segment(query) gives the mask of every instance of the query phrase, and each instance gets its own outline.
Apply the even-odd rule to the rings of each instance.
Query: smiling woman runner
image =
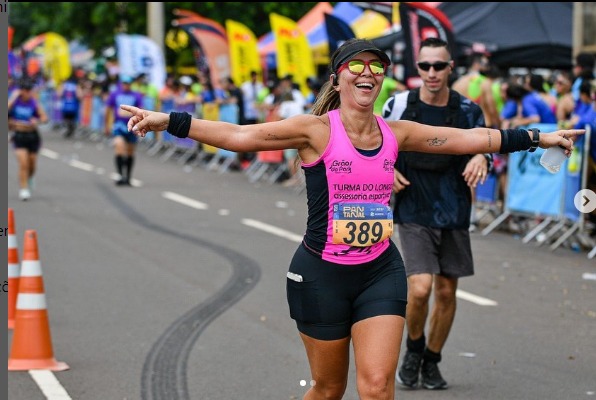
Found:
[[[575,130],[533,135],[524,130],[471,129],[467,130],[429,126],[409,121],[386,122],[373,114],[373,107],[390,61],[385,53],[366,40],[354,39],[345,42],[331,57],[329,79],[323,86],[310,114],[299,115],[280,121],[250,125],[241,125],[196,119],[185,113],[159,113],[124,105],[122,109],[131,112],[128,129],[142,136],[151,131],[168,130],[171,134],[237,152],[249,152],[297,148],[306,180],[308,207],[307,230],[290,263],[287,281],[287,297],[290,315],[295,320],[309,360],[313,383],[303,399],[341,399],[347,386],[351,341],[357,367],[357,389],[361,399],[394,399],[395,376],[405,319],[407,287],[403,261],[391,238],[393,231],[392,211],[389,205],[398,150],[455,154],[485,153],[499,151],[508,152],[540,147],[564,146],[569,154],[573,146],[572,139],[583,131]]]

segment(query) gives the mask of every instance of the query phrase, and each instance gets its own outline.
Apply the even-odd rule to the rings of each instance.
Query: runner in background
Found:
[[[68,138],[72,137],[76,129],[78,123],[80,106],[83,96],[83,88],[75,72],[73,72],[69,78],[59,86],[57,94],[61,102],[61,106],[62,118],[66,126],[66,131],[63,137]]]
[[[143,101],[143,97],[141,93],[135,92],[130,88],[133,80],[130,76],[124,76],[120,78],[120,86],[111,92],[106,102],[105,129],[105,135],[113,138],[114,156],[116,171],[120,177],[116,181],[116,185],[121,186],[131,186],[131,179],[135,156],[136,146],[138,141],[138,137],[127,129],[126,125],[130,115],[119,108],[123,104],[134,104],[141,108]]]
[[[500,123],[498,108],[494,94],[492,83],[493,83],[494,70],[491,65],[488,53],[473,53],[470,57],[470,65],[466,74],[455,80],[451,85],[451,89],[456,91],[479,105],[483,113],[486,126],[493,128],[498,128]],[[476,216],[476,192],[475,188],[471,188],[472,196],[471,221],[470,230],[473,231],[477,228],[478,224]]]
[[[38,152],[41,146],[42,140],[38,128],[39,124],[47,123],[48,119],[46,113],[41,105],[36,99],[35,88],[32,81],[25,79],[20,82],[17,89],[13,90],[8,101],[8,121],[9,135],[12,131],[11,140],[19,166],[18,178],[20,190],[19,191],[19,199],[25,201],[31,199],[31,190],[34,189],[34,176],[36,172]]]

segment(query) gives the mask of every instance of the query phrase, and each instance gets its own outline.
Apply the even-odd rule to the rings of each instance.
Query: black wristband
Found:
[[[500,130],[501,136],[501,145],[499,153],[504,154],[524,150],[528,150],[532,145],[532,140],[529,136],[528,132],[524,129],[508,129],[506,130]]]
[[[529,128],[528,131],[531,131],[533,135],[532,138],[532,142],[531,146],[528,151],[531,152],[535,152],[538,147],[539,147],[540,137],[540,130],[536,128]]]
[[[167,132],[179,138],[184,138],[188,137],[192,119],[192,116],[186,112],[170,112],[169,117],[169,121],[167,129]]]

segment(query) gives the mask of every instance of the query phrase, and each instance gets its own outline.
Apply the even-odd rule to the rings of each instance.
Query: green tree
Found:
[[[55,32],[63,36],[68,40],[78,40],[97,52],[114,44],[114,37],[118,32],[141,33],[146,34],[146,18],[145,3],[111,2],[99,2],[95,3],[71,2],[46,3],[21,2],[23,3],[11,3],[9,11],[9,23],[15,30],[13,45],[17,47],[30,38],[49,31]]]

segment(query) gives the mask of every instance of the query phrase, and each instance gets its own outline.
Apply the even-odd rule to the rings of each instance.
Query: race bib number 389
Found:
[[[393,215],[390,207],[382,204],[374,203],[341,203],[334,205],[333,216],[333,243],[361,247],[365,247],[370,246],[390,237],[393,232]]]

